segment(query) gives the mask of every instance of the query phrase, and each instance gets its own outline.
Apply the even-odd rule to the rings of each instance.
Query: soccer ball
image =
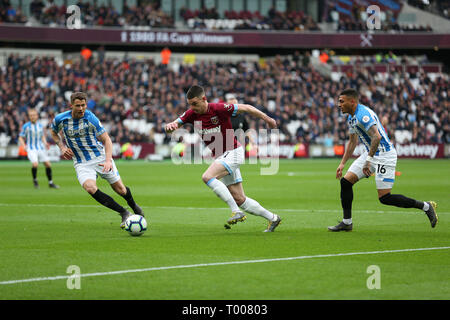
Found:
[[[143,234],[147,229],[147,223],[144,217],[140,215],[134,215],[136,214],[129,216],[125,223],[125,230],[128,231],[131,236],[139,236]]]

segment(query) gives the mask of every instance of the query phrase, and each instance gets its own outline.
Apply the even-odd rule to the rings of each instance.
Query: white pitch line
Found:
[[[87,208],[95,208],[102,207],[99,205],[91,205],[69,204],[40,204],[8,203],[0,203],[0,207],[16,206],[33,207],[57,207],[64,208],[62,207]],[[275,212],[310,213],[342,213],[342,209],[269,209]],[[191,210],[225,210],[229,211],[229,208],[199,207],[188,207],[166,206],[140,206],[143,208],[168,209]],[[362,213],[393,213],[399,214],[397,213],[416,214],[421,212],[417,210],[404,211],[371,210],[353,210]],[[445,214],[450,214],[450,212],[441,212],[437,210],[438,215]]]
[[[446,247],[416,248],[378,251],[360,252],[316,255],[292,257],[267,259],[266,259],[235,261],[210,263],[206,263],[186,265],[182,265],[136,269],[122,270],[115,271],[80,274],[80,278],[85,277],[104,276],[121,274],[143,272],[177,269],[182,269],[202,267],[219,266],[227,265],[244,264],[270,262],[285,261],[320,258],[337,257],[347,256],[364,255],[377,254],[392,253],[409,252],[420,251],[441,250],[450,249],[450,245]],[[25,279],[2,281],[1,280],[0,285],[4,285],[22,283],[30,282],[49,281],[67,279],[74,276],[72,275],[59,275],[61,276],[42,277]]]

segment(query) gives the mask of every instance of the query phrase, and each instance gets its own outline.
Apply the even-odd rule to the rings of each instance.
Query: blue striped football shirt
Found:
[[[86,109],[84,116],[79,119],[72,118],[72,110],[67,111],[56,115],[52,123],[52,130],[58,134],[62,129],[67,145],[74,153],[73,161],[79,163],[86,162],[99,157],[105,156],[104,148],[100,141],[98,141],[97,137],[106,131],[97,117],[93,113]]]
[[[379,152],[386,152],[395,149],[389,138],[383,126],[374,111],[367,107],[361,104],[358,104],[354,115],[349,115],[347,121],[349,128],[350,133],[356,133],[368,152],[370,148],[371,139],[368,133],[369,129],[374,125],[376,125],[381,138],[376,154],[379,155]]]
[[[33,122],[28,122],[24,124],[20,133],[20,136],[25,139],[26,144],[28,150],[45,150],[45,147],[43,141],[44,132],[44,128],[42,124],[38,122],[32,123]]]

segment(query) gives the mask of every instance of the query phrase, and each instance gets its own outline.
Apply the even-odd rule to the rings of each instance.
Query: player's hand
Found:
[[[67,160],[73,159],[72,158],[74,155],[72,150],[68,148],[63,148],[62,150],[61,148],[62,157]]]
[[[268,120],[267,118],[266,122],[270,129],[274,129],[277,128],[277,124],[276,120],[270,117],[268,117]]]
[[[337,169],[336,172],[336,179],[341,179],[343,172],[343,170],[345,166],[344,164],[340,164]]]
[[[43,144],[45,145],[46,150],[49,150],[50,146],[48,143]]]
[[[175,122],[172,122],[168,124],[166,124],[165,129],[166,132],[169,133],[170,133],[176,130],[177,128],[178,130],[178,122],[174,121]]]
[[[108,172],[112,170],[112,163],[111,159],[106,159],[104,163],[99,164],[99,166],[102,166],[103,168],[102,172]]]
[[[363,172],[366,176],[367,178],[371,176],[372,173],[370,169],[370,162],[368,161],[366,161],[364,165],[362,171],[363,169]]]

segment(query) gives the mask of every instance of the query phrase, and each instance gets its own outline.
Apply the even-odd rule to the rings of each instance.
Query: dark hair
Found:
[[[70,99],[71,104],[73,104],[73,102],[77,99],[81,100],[85,100],[87,103],[87,94],[83,92],[75,92],[71,94]]]
[[[186,95],[187,99],[191,99],[196,97],[200,98],[205,95],[205,91],[204,91],[203,87],[196,85],[192,85],[194,86],[191,86]]]
[[[356,99],[357,101],[359,97],[358,91],[352,88],[349,88],[344,90],[339,94],[341,95],[348,96]]]

